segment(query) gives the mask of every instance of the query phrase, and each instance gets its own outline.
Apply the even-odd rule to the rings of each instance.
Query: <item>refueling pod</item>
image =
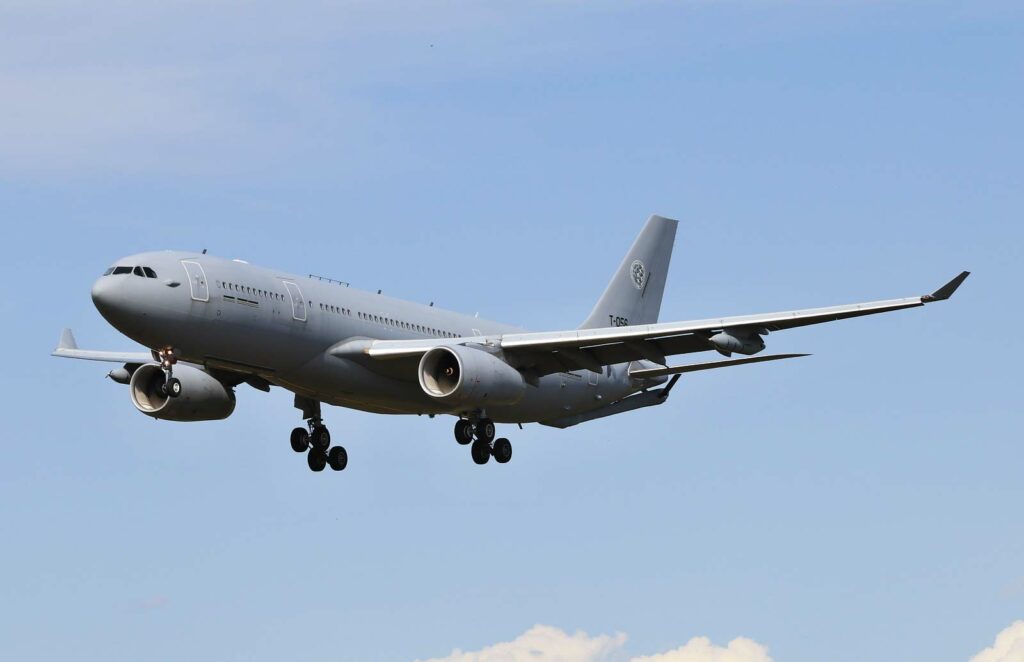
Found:
[[[746,355],[753,355],[763,350],[766,346],[761,336],[762,330],[756,329],[732,328],[721,331],[712,336],[707,341],[721,354],[728,357],[734,352]]]
[[[179,363],[174,367],[174,375],[181,383],[181,394],[171,398],[162,391],[166,376],[158,364],[145,364],[136,369],[130,380],[129,389],[133,404],[142,413],[155,418],[183,422],[218,420],[226,418],[233,412],[236,402],[233,390],[202,369]]]
[[[418,369],[419,384],[426,394],[448,405],[455,407],[480,407],[490,405],[509,405],[518,402],[525,394],[526,384],[522,374],[500,358],[483,350],[461,345],[435,347],[424,354],[420,361]]]

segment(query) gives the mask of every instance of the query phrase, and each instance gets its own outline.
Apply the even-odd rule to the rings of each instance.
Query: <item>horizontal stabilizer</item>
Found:
[[[710,362],[662,368],[630,370],[630,377],[649,378],[720,368],[746,364],[809,356],[809,354],[780,354]]]
[[[970,274],[970,271],[964,271],[933,293],[922,297],[922,301],[927,302],[939,301],[949,299]]]

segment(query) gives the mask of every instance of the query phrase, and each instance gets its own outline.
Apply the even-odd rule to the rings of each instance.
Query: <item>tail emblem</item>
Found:
[[[646,279],[647,272],[643,263],[639,259],[632,262],[630,269],[630,276],[633,284],[638,290],[642,290]]]

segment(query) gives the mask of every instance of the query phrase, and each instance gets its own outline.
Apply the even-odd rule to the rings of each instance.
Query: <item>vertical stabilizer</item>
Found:
[[[592,328],[657,323],[676,232],[678,221],[652,214],[614,274],[605,291],[586,320],[579,328]]]

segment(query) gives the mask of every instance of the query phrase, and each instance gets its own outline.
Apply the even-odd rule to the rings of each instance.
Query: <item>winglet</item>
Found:
[[[78,345],[70,328],[63,329],[57,349],[78,349]]]
[[[930,295],[925,295],[921,297],[922,302],[931,302],[949,299],[963,282],[971,273],[967,271],[964,271]]]

